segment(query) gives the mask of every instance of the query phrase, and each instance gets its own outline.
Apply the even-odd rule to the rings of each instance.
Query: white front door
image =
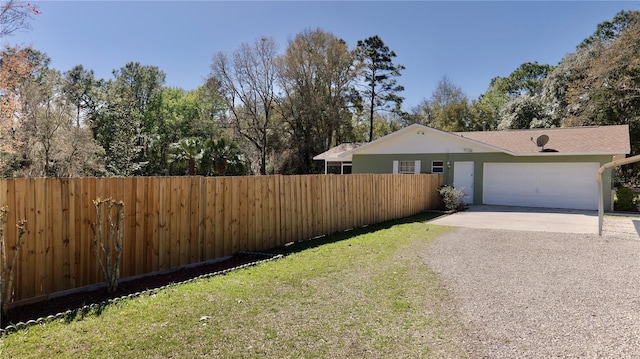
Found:
[[[462,191],[464,195],[463,199],[465,204],[473,204],[474,198],[474,162],[469,161],[465,161],[461,162],[456,161],[454,164],[454,181],[453,186],[457,189]]]

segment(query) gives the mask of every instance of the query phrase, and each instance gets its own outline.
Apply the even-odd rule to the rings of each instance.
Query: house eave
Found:
[[[335,157],[326,157],[318,158],[318,156],[317,156],[312,159],[314,160],[320,160],[328,162],[348,162],[352,161],[352,157],[351,156],[339,157],[341,156]]]
[[[518,157],[523,157],[546,156],[551,156],[549,157],[558,156],[611,156],[622,155],[618,152],[533,152],[531,153],[514,153],[511,155]],[[628,152],[623,154],[628,154]]]

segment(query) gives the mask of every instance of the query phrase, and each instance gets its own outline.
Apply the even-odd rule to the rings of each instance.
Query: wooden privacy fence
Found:
[[[15,254],[16,224],[19,219],[27,219],[26,232],[16,266],[13,301],[42,300],[52,293],[104,282],[94,255],[91,223],[97,218],[93,199],[111,197],[125,202],[125,225],[121,272],[122,278],[160,271],[231,255],[239,251],[264,251],[287,243],[407,216],[439,206],[437,189],[442,183],[442,175],[383,175],[362,174],[352,175],[257,176],[253,177],[154,177],[46,179],[42,178],[0,179],[0,205],[8,205],[9,211],[6,235],[9,259]]]

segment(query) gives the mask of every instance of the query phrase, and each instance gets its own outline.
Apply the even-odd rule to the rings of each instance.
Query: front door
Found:
[[[460,162],[456,161],[454,164],[454,181],[453,186],[457,189],[462,191],[464,195],[463,200],[465,204],[473,204],[474,200],[474,162],[470,161],[464,161]]]

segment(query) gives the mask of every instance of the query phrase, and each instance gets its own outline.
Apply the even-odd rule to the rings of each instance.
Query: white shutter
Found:
[[[414,174],[418,174],[421,173],[421,160],[416,160],[414,164]]]
[[[393,172],[394,174],[398,174],[399,172],[399,161],[395,160],[393,162]]]

